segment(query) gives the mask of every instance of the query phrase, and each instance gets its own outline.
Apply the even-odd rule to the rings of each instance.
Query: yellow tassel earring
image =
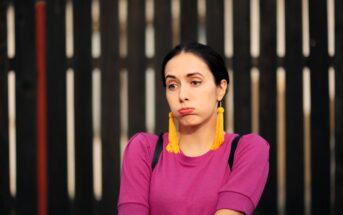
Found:
[[[216,130],[215,139],[213,145],[211,146],[211,150],[215,150],[219,148],[224,141],[224,119],[223,112],[224,114],[224,109],[222,106],[222,104],[220,100],[220,105],[217,109],[217,119]]]
[[[179,153],[180,149],[179,148],[179,142],[177,134],[177,132],[174,121],[173,116],[171,111],[169,114],[169,132],[168,136],[169,142],[166,147],[166,149],[168,152],[175,153],[175,154]]]

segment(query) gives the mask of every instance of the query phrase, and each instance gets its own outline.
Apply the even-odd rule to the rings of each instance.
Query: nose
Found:
[[[180,86],[179,95],[179,100],[180,102],[184,102],[189,100],[189,88],[188,90],[187,86],[182,85]]]

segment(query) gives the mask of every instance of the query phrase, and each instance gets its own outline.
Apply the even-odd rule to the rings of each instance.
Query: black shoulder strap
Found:
[[[242,137],[239,135],[237,136],[236,136],[232,142],[231,147],[229,158],[228,162],[229,164],[230,169],[232,169],[232,166],[233,164],[235,151],[237,147],[239,140]]]
[[[163,148],[163,134],[162,132],[159,136],[157,143],[155,148],[154,155],[152,162],[152,171],[153,171],[159,159],[160,154]],[[228,163],[231,170],[232,168],[234,157],[235,151],[237,147],[239,140],[241,136],[239,135],[237,136],[236,136],[232,142],[230,153],[228,161]]]
[[[162,132],[159,136],[157,143],[155,148],[154,155],[152,162],[152,171],[153,171],[159,159],[160,154],[163,148],[163,134]]]

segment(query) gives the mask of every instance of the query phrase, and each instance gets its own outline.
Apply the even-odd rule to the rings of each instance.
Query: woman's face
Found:
[[[201,58],[191,53],[181,53],[169,60],[165,67],[166,89],[166,96],[172,113],[179,123],[180,128],[190,126],[199,126],[208,122],[216,119],[217,102],[221,100],[225,94],[227,86],[227,82],[223,79],[218,87],[215,83],[214,77],[207,65]]]

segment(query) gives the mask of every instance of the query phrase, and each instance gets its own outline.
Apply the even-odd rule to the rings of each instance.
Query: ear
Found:
[[[226,93],[227,87],[228,87],[227,82],[224,78],[223,81],[222,79],[219,85],[217,85],[217,100],[220,101],[222,100]]]

